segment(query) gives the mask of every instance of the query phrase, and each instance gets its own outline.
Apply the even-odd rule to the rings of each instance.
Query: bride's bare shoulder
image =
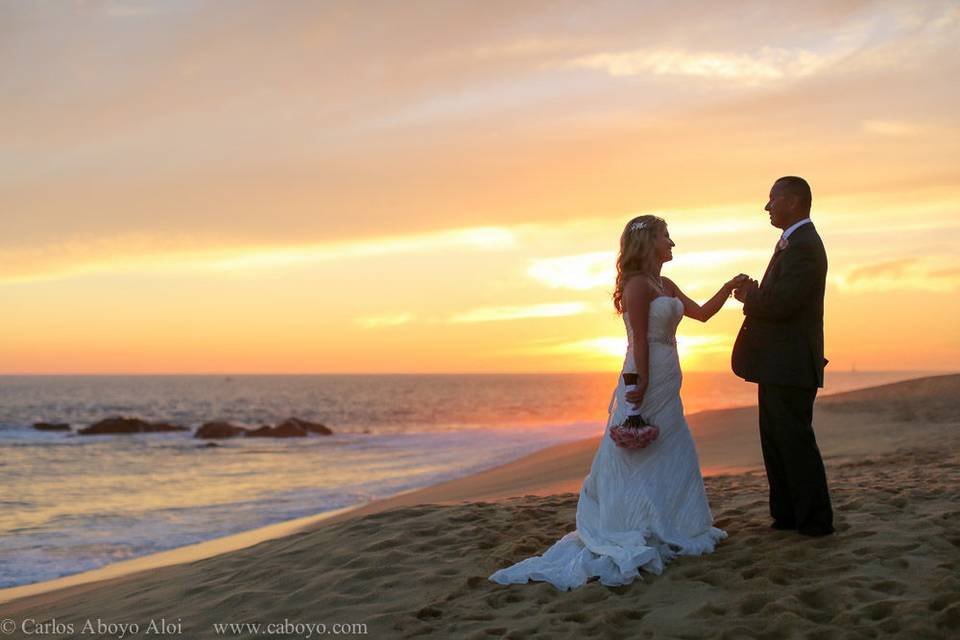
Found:
[[[653,290],[652,284],[649,278],[641,273],[629,276],[625,281],[624,286],[624,291],[634,291],[638,293],[641,293]]]
[[[632,302],[642,303],[644,301],[648,301],[655,294],[652,285],[647,277],[639,274],[629,277],[625,282],[623,288],[623,298],[626,308]]]

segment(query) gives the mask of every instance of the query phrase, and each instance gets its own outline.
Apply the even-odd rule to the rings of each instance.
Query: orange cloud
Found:
[[[588,304],[577,302],[570,303],[553,303],[522,306],[506,306],[486,307],[455,314],[451,317],[450,322],[455,323],[468,323],[513,320],[532,318],[546,318],[578,315],[591,311]]]
[[[399,313],[395,314],[357,318],[355,323],[366,329],[398,326],[411,322],[415,316],[411,313]]]
[[[909,289],[917,289],[931,291],[949,291],[960,287],[960,268],[951,266],[944,269],[943,265],[955,262],[953,256],[925,256],[924,258],[910,257],[862,265],[856,267],[831,279],[836,284],[844,289],[871,291],[883,291]]]
[[[615,265],[617,254],[613,251],[599,251],[585,254],[533,260],[527,270],[528,276],[553,288],[564,288],[578,290],[585,290],[601,287],[609,287],[615,279]]]
[[[863,280],[870,279],[875,279],[882,276],[897,278],[901,277],[918,263],[918,258],[904,258],[902,259],[888,261],[866,265],[855,268],[848,272],[845,279],[850,284]]]
[[[866,132],[883,136],[904,137],[918,134],[926,131],[928,127],[915,123],[905,121],[891,120],[865,120],[861,125]]]
[[[794,77],[808,76],[829,65],[830,60],[842,55],[824,56],[811,51],[800,49],[793,50],[765,47],[754,53],[700,52],[671,49],[650,49],[596,54],[579,58],[571,62],[572,66],[603,70],[612,76],[633,76],[642,74],[688,76],[720,79],[752,85]]]
[[[450,229],[433,233],[403,235],[333,243],[293,244],[282,246],[258,246],[254,245],[218,246],[216,239],[182,235],[162,236],[142,234],[132,234],[101,238],[86,236],[36,248],[0,250],[0,284],[66,278],[93,273],[135,271],[167,272],[260,270],[308,263],[327,262],[349,259],[418,254],[454,249],[479,251],[500,250],[514,246],[516,239],[511,230],[495,227]]]

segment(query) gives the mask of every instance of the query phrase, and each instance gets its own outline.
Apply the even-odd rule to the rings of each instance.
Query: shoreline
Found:
[[[110,564],[102,567],[45,581],[0,589],[0,606],[25,598],[130,577],[151,570],[205,559],[243,549],[265,542],[391,509],[429,502],[439,504],[451,504],[463,501],[496,498],[497,489],[513,483],[516,469],[578,454],[585,446],[596,448],[599,436],[546,447],[521,457],[469,475],[401,492],[384,498],[215,538],[205,541]],[[566,493],[579,491],[579,485],[574,489],[569,481],[561,480],[531,489],[530,495],[549,495],[555,492]],[[477,486],[486,487],[482,495],[477,495]]]
[[[219,562],[233,553],[260,544],[269,544],[370,515],[426,504],[452,506],[460,503],[499,502],[520,496],[553,496],[578,493],[581,482],[588,472],[600,435],[549,447],[480,472],[359,505],[317,514],[122,562],[65,577],[0,590],[0,605],[22,609],[44,602],[51,603],[122,581],[135,581],[160,568],[168,569],[202,560]],[[852,460],[898,452],[904,444],[896,417],[877,419],[877,404],[871,400],[889,386],[915,383],[935,386],[955,382],[960,376],[941,376],[828,395],[819,400],[814,422],[828,468],[842,466]],[[755,476],[762,464],[756,433],[756,407],[703,411],[686,417],[694,434],[705,477],[728,476],[732,478]],[[950,433],[951,423],[934,423],[926,437],[935,439]],[[863,397],[870,401],[866,410],[861,406]]]
[[[0,606],[23,599],[61,591],[73,593],[75,588],[109,582],[135,576],[151,570],[198,561],[244,549],[265,542],[397,508],[426,503],[448,505],[470,501],[490,501],[512,497],[517,493],[509,489],[518,476],[513,472],[526,467],[576,456],[585,448],[596,449],[600,440],[598,436],[548,447],[491,468],[462,477],[406,491],[376,500],[269,525],[123,561],[55,579],[0,589]],[[582,476],[579,481],[562,478],[546,483],[534,483],[524,495],[544,496],[566,493],[578,493]],[[755,467],[726,467],[704,470],[704,477],[747,474],[760,469]],[[477,486],[485,488],[477,495]]]
[[[447,504],[470,500],[492,500],[513,496],[506,484],[512,485],[516,478],[514,470],[581,453],[584,447],[596,449],[600,435],[546,447],[492,467],[460,477],[397,493],[383,498],[252,529],[117,562],[93,569],[48,580],[0,589],[0,605],[24,598],[93,583],[105,582],[156,569],[200,560],[242,549],[267,541],[399,507],[428,502]],[[541,496],[559,493],[578,493],[582,478],[573,485],[569,479],[532,487],[527,494]],[[760,468],[755,465],[745,467],[727,466],[702,469],[704,477],[748,473]],[[687,416],[689,421],[710,414],[750,410],[752,406],[706,410]],[[477,484],[490,487],[485,495],[475,495]],[[460,488],[461,483],[469,489],[465,492]]]
[[[765,497],[766,479],[758,473],[705,478],[716,525],[730,534],[712,554],[674,559],[662,575],[644,574],[631,584],[610,588],[593,581],[574,591],[560,591],[546,583],[502,586],[488,580],[493,571],[544,550],[573,527],[578,495],[516,496],[494,502],[463,502],[451,505],[419,504],[315,529],[208,559],[15,601],[0,616],[18,625],[54,620],[61,626],[50,637],[71,638],[89,620],[138,625],[140,632],[158,620],[175,621],[175,632],[195,639],[228,637],[265,637],[283,625],[348,625],[353,634],[397,638],[551,638],[608,636],[698,640],[727,637],[767,640],[774,638],[955,638],[960,628],[960,536],[960,511],[951,498],[960,477],[960,455],[926,440],[916,447],[831,467],[836,535],[810,539],[793,532],[770,530]]]

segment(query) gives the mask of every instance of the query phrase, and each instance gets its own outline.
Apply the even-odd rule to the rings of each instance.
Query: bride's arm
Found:
[[[673,291],[675,296],[680,299],[684,307],[684,315],[693,319],[705,322],[711,318],[720,310],[735,288],[746,276],[741,274],[724,284],[717,293],[701,306],[683,293],[675,283],[664,276],[663,280]]]
[[[627,313],[633,339],[633,352],[635,368],[638,375],[638,380],[635,392],[627,394],[626,399],[639,406],[645,393],[649,379],[649,351],[647,339],[650,304],[654,296],[654,291],[644,277],[633,277],[625,283],[623,295],[625,302],[624,308]]]

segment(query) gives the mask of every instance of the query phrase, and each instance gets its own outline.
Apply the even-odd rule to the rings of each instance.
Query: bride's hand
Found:
[[[750,279],[748,275],[741,273],[730,280],[724,285],[725,289],[729,292],[731,292],[740,286],[745,282]]]
[[[647,385],[645,381],[641,381],[634,390],[628,391],[625,395],[625,399],[632,404],[634,404],[638,409],[644,398]]]

